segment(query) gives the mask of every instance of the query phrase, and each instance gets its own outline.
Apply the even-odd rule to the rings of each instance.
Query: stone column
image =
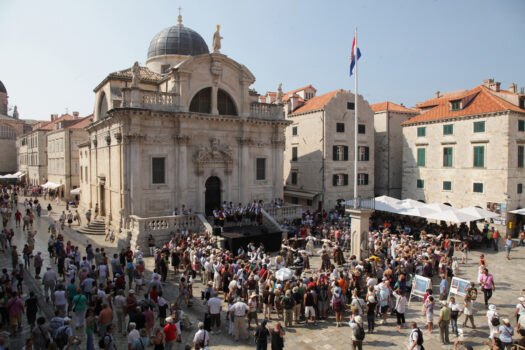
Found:
[[[249,202],[250,198],[248,198],[248,177],[241,172],[249,165],[249,147],[250,140],[247,138],[239,138],[239,142],[241,149],[241,155],[240,162],[239,171],[238,175],[240,179],[239,201],[244,204]]]
[[[355,255],[358,261],[363,259],[367,257],[368,251],[367,247],[368,247],[369,219],[374,210],[368,209],[355,209],[346,209],[346,213],[350,214],[351,220],[351,255]]]
[[[186,193],[185,192],[187,188],[187,176],[188,172],[187,155],[187,145],[190,138],[186,136],[179,135],[177,136],[178,150],[177,155],[178,159],[177,170],[178,174],[177,179],[177,190],[178,194],[177,197],[178,201],[176,206],[180,208],[182,204],[188,205],[188,203],[184,203]]]
[[[284,145],[284,141],[278,140],[273,140],[272,154],[273,162],[272,166],[273,168],[273,179],[283,179],[283,151],[282,149]],[[283,186],[279,181],[273,181],[273,194],[272,198],[281,197]]]
[[[215,115],[219,114],[218,111],[217,101],[218,93],[218,87],[214,85],[211,89],[212,89],[211,94],[211,114],[215,114]]]

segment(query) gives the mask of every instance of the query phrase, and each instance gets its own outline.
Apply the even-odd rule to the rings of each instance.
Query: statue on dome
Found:
[[[214,33],[212,45],[213,49],[212,50],[213,53],[220,53],[221,45],[221,41],[223,38],[220,34],[220,25],[217,25],[217,29],[215,33]]]
[[[140,67],[138,62],[135,62],[131,70],[132,76],[131,88],[132,87],[138,87],[139,81]]]
[[[17,108],[16,104],[14,107],[13,116],[14,119],[19,119],[19,113],[17,109]]]

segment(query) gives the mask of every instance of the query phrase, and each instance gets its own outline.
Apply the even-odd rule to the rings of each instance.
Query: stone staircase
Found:
[[[84,226],[77,229],[78,232],[82,234],[93,235],[105,235],[106,233],[105,228],[105,224],[103,219],[98,218],[96,219],[91,221],[91,222],[88,226]]]

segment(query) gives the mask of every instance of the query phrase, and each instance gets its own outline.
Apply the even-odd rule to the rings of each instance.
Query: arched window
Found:
[[[219,88],[218,93],[218,99],[217,103],[218,111],[220,115],[237,115],[237,110],[234,102],[230,95],[225,91]]]
[[[213,90],[209,87],[201,90],[194,96],[190,104],[190,112],[207,113],[207,114],[211,113],[211,91]]]
[[[106,96],[104,92],[103,91],[100,97],[98,109],[99,115],[99,119],[104,119],[107,115],[108,108],[108,104]]]
[[[10,126],[6,125],[0,125],[0,139],[16,139],[16,134],[15,132]]]

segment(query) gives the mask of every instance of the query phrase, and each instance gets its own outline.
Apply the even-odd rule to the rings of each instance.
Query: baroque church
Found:
[[[257,94],[250,87],[256,79],[248,68],[221,53],[220,26],[214,34],[211,53],[206,42],[198,33],[184,25],[179,14],[178,24],[160,31],[151,41],[147,54],[146,67],[136,63],[130,68],[109,74],[94,90],[95,94],[94,120],[86,129],[89,133],[89,142],[80,145],[81,205],[83,209],[98,207],[99,213],[112,228],[121,229],[132,215],[143,218],[172,215],[173,210],[183,206],[195,213],[209,214],[224,201],[244,204],[258,200],[266,201],[283,197],[283,154],[285,143],[285,128],[290,122],[285,119],[282,103],[259,103]]]

